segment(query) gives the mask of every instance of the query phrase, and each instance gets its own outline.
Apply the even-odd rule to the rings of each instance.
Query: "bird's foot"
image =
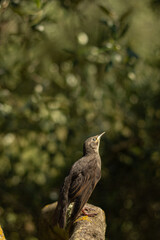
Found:
[[[95,216],[99,213],[94,213],[91,211],[95,211],[96,210],[90,207],[84,207],[82,210],[83,215],[91,217]],[[90,213],[89,214],[89,212],[90,212]],[[92,212],[92,213],[91,214],[91,212]]]

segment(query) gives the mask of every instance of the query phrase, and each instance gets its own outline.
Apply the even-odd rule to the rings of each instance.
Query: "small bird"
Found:
[[[99,135],[94,136],[89,138],[84,142],[83,149],[83,157],[76,161],[71,168],[69,174],[65,179],[61,189],[59,198],[57,206],[55,211],[55,215],[56,221],[60,228],[65,228],[66,222],[66,212],[68,207],[70,203],[74,202],[73,209],[71,214],[70,221],[74,221],[82,209],[83,214],[90,216],[92,216],[85,212],[86,208],[84,210],[83,208],[85,204],[88,200],[94,189],[101,177],[101,159],[99,153],[100,137],[106,132],[104,132]]]

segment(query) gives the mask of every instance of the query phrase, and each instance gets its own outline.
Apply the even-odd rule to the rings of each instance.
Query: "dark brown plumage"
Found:
[[[73,209],[71,215],[71,221],[74,221],[88,200],[101,176],[101,159],[99,153],[99,149],[100,139],[104,132],[102,134],[91,137],[86,140],[83,147],[83,157],[74,163],[70,170],[69,174],[65,179],[63,185],[61,189],[57,207],[55,212],[55,216],[58,224],[61,228],[64,228],[66,223],[66,211],[70,203],[74,202]]]

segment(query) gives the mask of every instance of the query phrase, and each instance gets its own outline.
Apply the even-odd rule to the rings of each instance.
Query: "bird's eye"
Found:
[[[94,138],[93,137],[93,141],[96,141],[98,139]]]

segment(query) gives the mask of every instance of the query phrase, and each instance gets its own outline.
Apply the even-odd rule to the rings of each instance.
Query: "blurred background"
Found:
[[[101,141],[100,151],[102,159],[102,177],[91,197],[89,202],[103,208],[106,214],[107,227],[106,240],[160,240],[160,82],[160,20],[159,16],[160,6],[160,1],[156,0],[129,1],[125,0],[40,0],[0,0],[0,7],[0,222],[8,240],[38,240],[36,226],[42,206],[57,201],[59,189],[73,162],[82,156],[82,146],[85,139],[91,136],[106,131]]]

